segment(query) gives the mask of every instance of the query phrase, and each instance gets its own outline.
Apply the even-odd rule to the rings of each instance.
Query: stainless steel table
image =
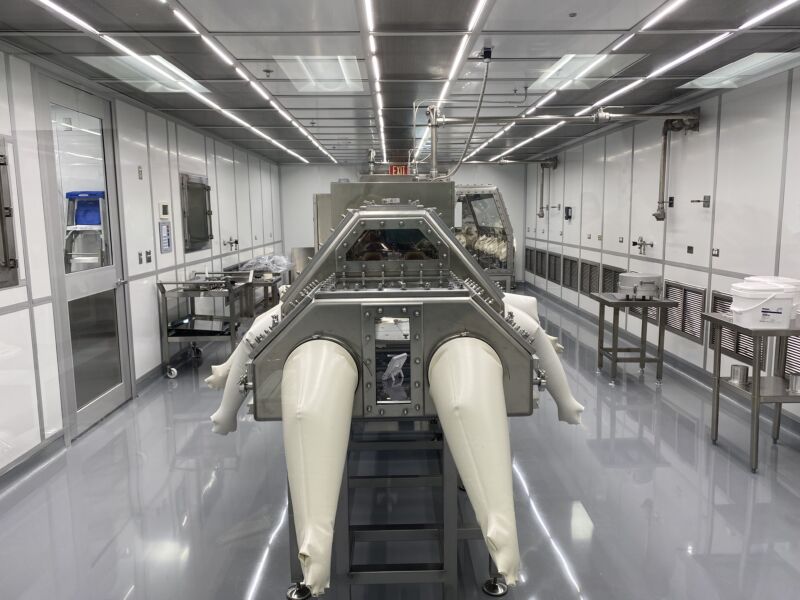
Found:
[[[800,394],[790,393],[784,375],[786,364],[786,348],[789,337],[800,335],[800,320],[793,321],[788,329],[753,329],[734,324],[730,315],[723,313],[702,313],[703,320],[710,323],[709,345],[712,339],[721,340],[723,328],[752,337],[753,341],[752,374],[750,383],[743,385],[731,382],[730,377],[721,377],[721,364],[722,344],[718,342],[714,346],[713,365],[712,414],[711,435],[712,443],[716,444],[718,439],[720,390],[722,386],[730,391],[751,397],[750,464],[753,473],[758,469],[759,418],[760,405],[764,403],[775,403],[772,431],[773,442],[777,443],[779,436],[782,407],[783,403],[800,402]],[[773,365],[772,376],[761,376],[762,342],[767,342],[770,338],[776,338],[776,359]]]
[[[611,380],[615,380],[617,375],[618,363],[639,363],[640,369],[644,370],[646,363],[651,362],[657,365],[656,382],[661,383],[663,376],[663,359],[665,332],[667,313],[666,309],[679,306],[677,301],[661,299],[643,300],[623,300],[618,298],[612,293],[591,293],[590,298],[598,302],[599,306],[598,353],[598,371],[603,368],[604,357],[611,361]],[[620,348],[619,343],[619,314],[622,309],[637,308],[642,308],[642,322],[639,346]],[[657,351],[655,356],[648,356],[646,349],[647,339],[647,314],[649,308],[657,308],[658,338]],[[604,340],[605,310],[607,306],[613,309],[612,330],[612,343],[610,347],[604,346]],[[635,353],[639,356],[627,356],[619,357],[620,353]]]

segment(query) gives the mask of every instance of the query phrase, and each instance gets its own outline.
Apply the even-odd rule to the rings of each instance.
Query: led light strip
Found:
[[[468,32],[463,35],[449,72],[448,79],[444,84],[437,101],[437,108],[441,108],[445,100],[451,84],[457,77],[457,70],[461,63],[468,46],[472,34],[473,34],[485,7],[487,0],[478,0],[470,19],[468,26]],[[429,127],[426,127],[422,137],[414,152],[414,160],[417,160],[430,134]],[[416,128],[416,122],[412,125]]]
[[[367,23],[369,50],[371,56],[370,61],[373,73],[373,86],[377,108],[383,162],[388,163],[387,158],[385,132],[385,123],[383,113],[384,105],[380,80],[380,69],[379,60],[377,54],[377,44],[374,34],[374,13],[372,5],[372,0],[364,0],[364,10]]]

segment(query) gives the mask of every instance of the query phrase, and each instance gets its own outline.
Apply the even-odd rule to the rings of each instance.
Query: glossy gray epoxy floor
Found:
[[[544,301],[540,310],[550,332],[561,336],[567,372],[577,396],[587,407],[581,428],[557,423],[553,404],[546,395],[534,417],[511,419],[517,518],[525,581],[507,597],[526,600],[715,599],[785,599],[798,597],[800,586],[800,443],[788,436],[775,448],[764,434],[760,473],[752,476],[746,464],[747,425],[723,405],[720,447],[708,443],[709,391],[668,368],[662,389],[654,386],[651,366],[642,380],[631,366],[614,388],[595,369],[595,327]],[[207,419],[219,396],[199,383],[214,358],[210,355],[198,373],[186,368],[175,382],[161,380],[26,479],[0,490],[0,599],[134,600],[281,599],[289,582],[285,474],[280,425],[241,421],[238,433],[222,438],[211,434]],[[471,552],[462,551],[462,598],[481,598],[477,588],[485,576],[485,549],[473,542]],[[426,515],[411,503],[427,498],[423,490],[394,495],[374,491],[375,514]],[[382,599],[437,598],[436,586],[354,589],[354,597]]]

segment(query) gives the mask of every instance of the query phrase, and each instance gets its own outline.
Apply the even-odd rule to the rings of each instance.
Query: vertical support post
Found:
[[[438,125],[438,108],[435,104],[428,107],[429,126],[430,128],[431,152],[431,163],[430,178],[435,179],[438,175],[438,162],[437,158],[438,144],[438,135],[437,131]]]
[[[657,359],[657,366],[656,381],[659,385],[662,381],[663,377],[664,349],[665,337],[665,332],[667,320],[667,309],[663,306],[659,308],[659,329],[658,336]]]
[[[442,453],[442,499],[443,531],[442,535],[443,565],[444,574],[443,587],[443,600],[458,600],[458,567],[457,562],[458,540],[458,476],[453,458],[447,441],[443,436]]]
[[[715,345],[713,359],[712,392],[712,410],[711,433],[711,442],[716,445],[718,438],[720,398],[721,355],[722,333],[722,327],[712,322],[710,325],[710,339],[715,339]]]
[[[758,466],[759,419],[761,376],[761,372],[762,338],[759,336],[753,336],[753,353],[752,366],[753,370],[751,396],[750,453],[750,464],[752,472],[756,473]]]
[[[611,363],[611,374],[612,384],[617,379],[619,343],[619,316],[620,312],[618,307],[614,305],[613,310],[612,333],[612,341],[611,352],[612,356]]]
[[[598,345],[597,349],[598,353],[598,358],[597,367],[598,371],[602,370],[603,366],[604,333],[605,317],[605,305],[601,302],[599,305],[599,314]]]
[[[643,305],[642,310],[642,317],[640,341],[640,362],[639,360],[640,371],[644,372],[646,363],[647,330],[648,326],[647,319],[649,308]]]
[[[293,504],[287,482],[288,511],[287,515],[289,527],[288,535],[289,539],[289,550],[290,578],[293,583],[298,584],[303,581],[303,575],[301,565],[299,559],[299,549],[297,543],[297,538],[293,510]]]
[[[777,354],[775,362],[773,376],[783,378],[786,368],[786,356],[788,337],[778,337],[776,340],[776,350]],[[779,438],[782,412],[782,403],[779,402],[774,404],[774,408],[772,430],[772,435],[773,443],[777,443]]]
[[[348,456],[345,462],[342,481],[335,520],[334,531],[334,567],[336,576],[337,598],[349,600],[351,591],[350,584],[351,558],[350,552],[351,544],[351,531],[349,505],[349,463],[350,453],[348,449]]]

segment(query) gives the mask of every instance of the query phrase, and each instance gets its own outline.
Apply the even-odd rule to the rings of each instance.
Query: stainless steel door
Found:
[[[65,423],[69,439],[78,435],[130,398],[131,391],[122,249],[115,179],[111,108],[108,101],[76,88],[41,75],[37,82],[39,100],[36,109],[51,261],[54,302],[62,342],[59,346],[62,372],[62,395],[65,399]]]

